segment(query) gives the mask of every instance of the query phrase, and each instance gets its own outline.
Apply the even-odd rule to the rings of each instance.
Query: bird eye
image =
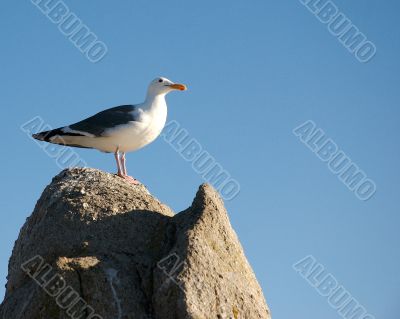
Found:
[[[163,79],[159,79],[158,83],[159,82],[162,83],[163,81]]]

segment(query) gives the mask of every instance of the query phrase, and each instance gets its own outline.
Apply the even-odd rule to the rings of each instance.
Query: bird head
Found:
[[[148,89],[148,93],[152,95],[158,95],[163,94],[163,95],[167,94],[172,91],[177,90],[183,91],[188,89],[187,88],[184,84],[175,83],[166,78],[162,77],[158,77],[151,82]]]

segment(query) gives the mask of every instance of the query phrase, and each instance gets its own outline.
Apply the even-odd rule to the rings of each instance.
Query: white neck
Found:
[[[153,94],[150,92],[148,92],[145,100],[143,104],[143,107],[148,110],[156,107],[162,105],[166,105],[166,101],[165,99],[166,93]]]
[[[141,106],[141,107],[145,113],[149,115],[152,119],[152,121],[156,120],[157,122],[159,121],[163,128],[167,115],[167,106],[165,98],[166,93],[160,94],[150,94],[148,93],[144,102]]]

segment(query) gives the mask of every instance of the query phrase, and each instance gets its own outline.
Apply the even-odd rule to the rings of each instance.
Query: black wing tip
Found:
[[[48,141],[49,139],[49,137],[48,136],[51,131],[43,131],[45,132],[41,132],[34,134],[32,134],[32,138],[33,138],[40,141]]]
[[[68,132],[64,132],[61,127],[53,130],[45,131],[34,134],[32,134],[32,137],[37,140],[42,141],[50,142],[52,137],[59,136],[59,137],[66,136],[84,136],[83,134]]]
[[[47,131],[40,132],[35,134],[32,134],[32,138],[33,138],[37,140],[47,142],[64,146],[68,146],[72,147],[83,148],[91,149],[93,147],[88,147],[76,144],[70,143],[66,144],[62,138],[63,137],[64,136],[84,136],[84,135],[77,133],[68,133],[63,132],[61,128],[60,129],[56,129]],[[58,141],[56,141],[52,140],[52,136],[53,137],[56,136],[62,137]]]
[[[59,136],[64,134],[62,130],[60,128],[56,129],[47,131],[40,132],[32,135],[33,138],[37,140],[42,141],[50,142],[51,138],[57,135],[59,135]]]

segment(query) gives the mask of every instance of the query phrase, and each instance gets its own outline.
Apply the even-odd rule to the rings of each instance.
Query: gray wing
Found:
[[[88,118],[76,123],[68,126],[70,129],[75,131],[86,132],[93,135],[98,137],[102,136],[104,132],[108,129],[114,128],[121,125],[127,124],[132,121],[139,121],[139,117],[140,113],[134,111],[138,108],[134,105],[122,105],[105,110],[94,115]]]

